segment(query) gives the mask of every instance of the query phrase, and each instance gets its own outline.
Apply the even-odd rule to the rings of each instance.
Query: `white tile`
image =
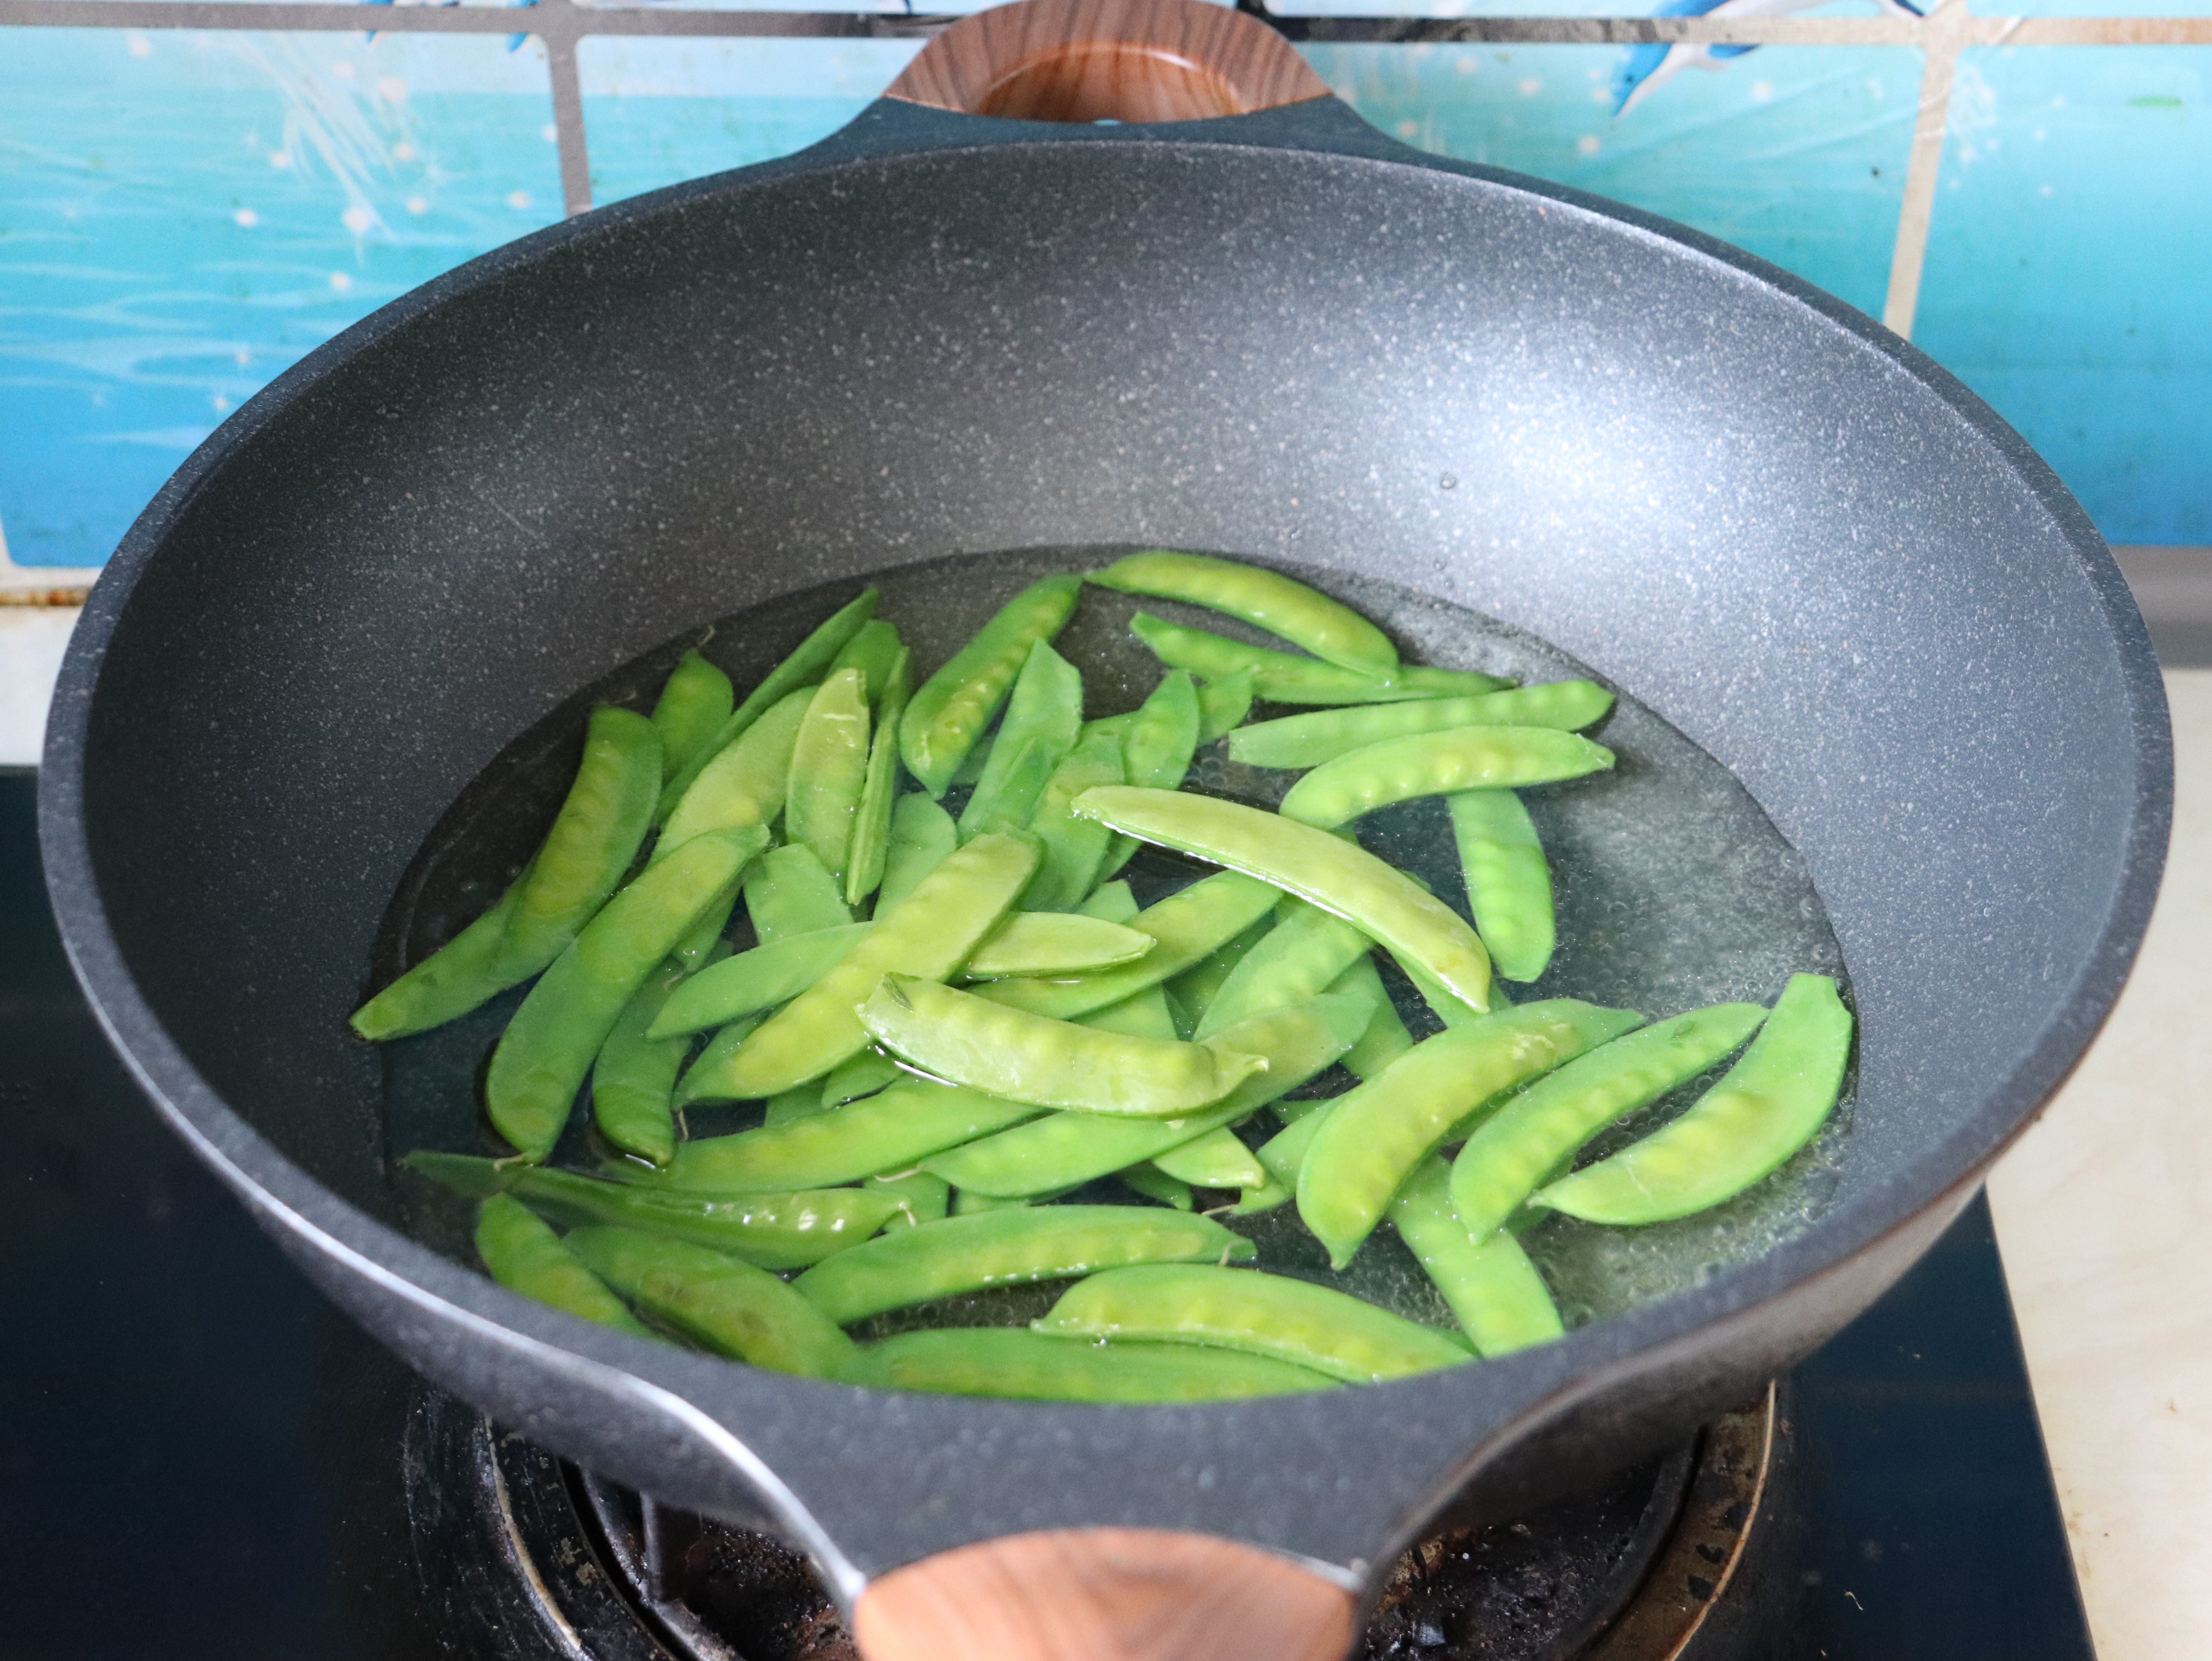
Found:
[[[0,605],[0,766],[37,766],[40,758],[48,707],[66,644],[80,613],[77,607]]]

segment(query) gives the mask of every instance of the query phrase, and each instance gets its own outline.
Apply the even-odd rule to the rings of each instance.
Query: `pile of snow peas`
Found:
[[[1335,1387],[1467,1363],[1558,1337],[1562,1317],[1518,1236],[1551,1214],[1627,1228],[1692,1215],[1766,1179],[1815,1135],[1841,1094],[1853,1025],[1831,978],[1794,975],[1772,1005],[1724,1003],[1658,1019],[1559,996],[1513,1007],[1498,983],[1540,978],[1556,944],[1552,873],[1520,791],[1602,773],[1614,757],[1587,735],[1613,700],[1588,679],[1533,685],[1401,662],[1389,636],[1351,608],[1277,571],[1199,554],[1154,550],[1030,584],[917,686],[909,651],[869,589],[830,617],[740,702],[725,672],[689,651],[651,709],[593,709],[574,782],[538,851],[495,904],[352,1016],[362,1038],[392,1041],[447,1022],[530,982],[483,1075],[483,1116],[511,1156],[416,1151],[407,1164],[477,1202],[477,1253],[502,1285],[586,1318],[782,1371],[883,1387],[1060,1400],[1180,1402]],[[1053,646],[1090,585],[1225,614],[1286,643],[1278,650],[1139,611],[1131,627],[1165,670],[1138,709],[1086,721],[1082,672]],[[1421,1323],[1315,1280],[1261,1269],[1238,1220],[1287,1206],[1340,1270],[1386,1223],[1433,1281],[1458,1329]],[[1362,816],[1422,797],[1444,801],[1466,884],[1467,915],[1358,841]],[[923,1328],[861,1343],[848,1329],[992,1287],[1073,1282],[1029,1325]],[[1216,743],[1237,764],[1301,772],[1273,811],[1188,788],[1194,757]],[[1577,1170],[1596,1136],[1742,1050],[1734,1066],[1668,1123]],[[1216,867],[1141,910],[1121,871],[1143,843]],[[1416,1043],[1386,989],[1376,953],[1388,956],[1442,1023]],[[694,1104],[761,1103],[757,1127],[693,1138],[684,1116]],[[587,1110],[595,1170],[547,1164],[574,1116]],[[1255,699],[1308,711],[1250,721]]]

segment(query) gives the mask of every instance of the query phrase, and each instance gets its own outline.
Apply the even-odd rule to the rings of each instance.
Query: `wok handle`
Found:
[[[1164,1530],[1090,1528],[1030,1533],[965,1546],[904,1567],[870,1582],[855,1605],[854,1634],[864,1661],[1341,1661],[1354,1637],[1355,1600],[1349,1591],[1272,1553],[1216,1537]]]
[[[887,97],[969,114],[1073,123],[1184,121],[1237,115],[1328,95],[1328,88],[1288,43],[1272,28],[1228,7],[1191,0],[1018,0],[971,14],[936,35],[886,91]]]

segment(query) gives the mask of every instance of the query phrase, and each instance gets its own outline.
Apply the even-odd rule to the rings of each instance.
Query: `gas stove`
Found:
[[[68,973],[38,879],[30,772],[0,775],[0,1317],[12,1338],[0,1389],[0,1661],[117,1657],[490,1661],[558,1655],[582,1661],[849,1661],[851,1638],[802,1560],[773,1540],[665,1508],[564,1463],[416,1378],[317,1295],[155,1118],[106,1045]],[[1425,1539],[1396,1564],[1364,1640],[1364,1656],[1474,1661],[2089,1661],[2093,1656],[1986,1208],[1978,1199],[1929,1256],[1881,1303],[1793,1374],[1675,1450],[1528,1518]]]

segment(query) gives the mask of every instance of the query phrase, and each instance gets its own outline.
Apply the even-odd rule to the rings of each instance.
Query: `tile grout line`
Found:
[[[1972,26],[1966,15],[1968,0],[1943,0],[1923,27],[1923,69],[1882,318],[1885,327],[1909,340],[1915,320],[1958,54]]]
[[[586,125],[581,102],[576,38],[570,33],[539,35],[546,49],[564,212],[571,219],[591,210],[592,196]]]

